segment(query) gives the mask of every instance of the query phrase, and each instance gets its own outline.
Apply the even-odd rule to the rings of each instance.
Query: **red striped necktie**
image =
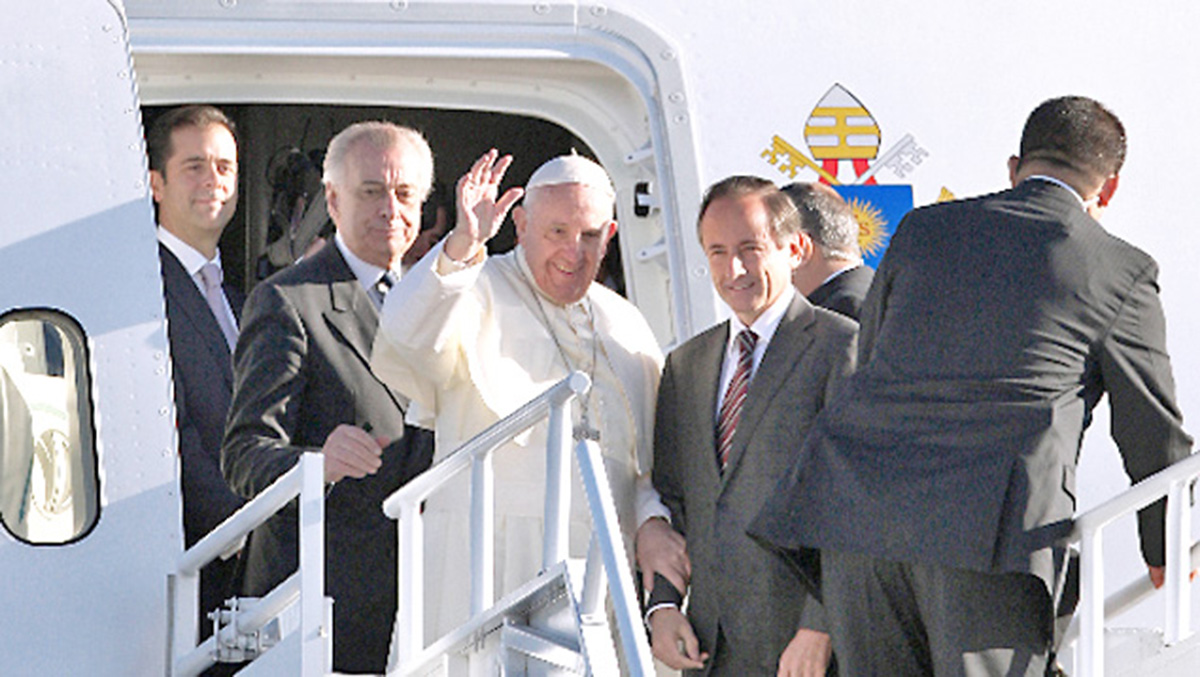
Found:
[[[719,411],[717,431],[717,453],[719,468],[723,472],[727,463],[732,442],[748,391],[753,369],[753,354],[758,336],[748,328],[738,333],[737,340],[739,351],[737,364]]]

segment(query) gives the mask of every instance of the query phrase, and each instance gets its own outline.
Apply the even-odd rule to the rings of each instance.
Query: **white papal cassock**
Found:
[[[573,369],[591,375],[594,388],[573,407],[573,421],[579,426],[586,407],[587,427],[597,429],[628,555],[632,557],[634,532],[645,519],[669,514],[650,485],[654,408],[663,355],[641,313],[623,297],[594,282],[581,302],[560,307],[538,291],[521,248],[472,266],[460,266],[441,253],[441,244],[420,261],[386,297],[372,358],[372,371],[411,401],[410,422],[436,430],[436,463],[473,436],[564,378]],[[498,598],[532,578],[541,567],[546,426],[545,421],[495,454],[496,592]],[[467,619],[469,612],[469,473],[429,499],[425,507],[426,638],[430,641]],[[577,468],[573,460],[570,556],[585,557],[592,527]]]

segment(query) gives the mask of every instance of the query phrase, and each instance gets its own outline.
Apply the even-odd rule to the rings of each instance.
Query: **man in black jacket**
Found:
[[[1018,155],[1008,162],[1013,189],[975,199],[934,205],[909,213],[894,235],[863,307],[858,371],[815,423],[800,460],[751,530],[782,549],[820,548],[824,600],[839,661],[847,674],[925,675],[930,674],[1043,675],[1051,642],[1051,592],[1063,552],[1055,544],[1070,532],[1075,508],[1074,474],[1082,436],[1100,396],[1109,394],[1112,435],[1134,482],[1188,455],[1192,441],[1182,428],[1168,356],[1154,260],[1106,232],[1096,220],[1115,193],[1125,152],[1124,129],[1114,114],[1090,98],[1066,97],[1044,102],[1029,116]],[[1143,554],[1153,581],[1161,581],[1164,560],[1162,503],[1139,514]]]
[[[432,433],[403,424],[408,402],[379,380],[368,364],[382,298],[400,269],[401,258],[419,231],[421,206],[431,186],[433,163],[428,145],[417,131],[388,123],[370,122],[350,126],[332,139],[325,159],[326,202],[337,231],[333,241],[315,254],[259,283],[248,299],[234,365],[235,387],[222,458],[225,476],[241,496],[252,497],[293,466],[303,451],[325,454],[326,504],[326,593],[334,599],[334,670],[341,672],[384,672],[397,604],[396,571],[397,545],[396,526],[381,513],[382,500],[429,465],[432,457]],[[297,513],[293,510],[278,515],[251,534],[243,593],[262,596],[297,568]]]
[[[801,261],[792,275],[793,285],[814,305],[838,312],[858,321],[862,303],[874,277],[874,271],[863,263],[859,240],[860,228],[850,206],[830,188],[818,183],[793,183],[782,189],[796,206],[801,226]]]

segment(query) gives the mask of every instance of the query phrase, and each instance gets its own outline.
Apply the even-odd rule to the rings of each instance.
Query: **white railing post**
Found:
[[[422,650],[424,642],[423,559],[423,518],[420,511],[420,503],[415,501],[403,503],[399,508],[398,520],[399,554],[397,561],[398,593],[397,621],[394,629],[393,650],[388,667],[389,671],[403,665]]]
[[[494,604],[494,476],[490,456],[496,449],[549,416],[547,463],[546,530],[542,556],[549,566],[567,558],[570,487],[569,453],[571,436],[570,402],[591,387],[590,379],[580,371],[573,373],[501,420],[484,430],[390,495],[383,503],[383,512],[389,518],[398,520],[398,540],[397,577],[399,602],[387,670],[390,674],[416,659],[425,648],[423,584],[423,525],[420,504],[453,478],[471,468],[471,595],[472,617]]]
[[[472,617],[490,607],[494,601],[494,474],[492,466],[492,456],[488,454],[473,458],[471,474],[471,603],[470,608]]]
[[[590,616],[603,613],[602,601],[605,590],[604,565],[598,534],[594,531],[590,542],[585,566],[584,581],[579,603],[581,616]]]
[[[1192,478],[1182,478],[1171,482],[1167,497],[1165,578],[1166,604],[1165,642],[1168,646],[1184,640],[1190,636],[1191,597],[1189,593],[1191,514],[1189,497]]]
[[[215,663],[212,654],[217,646],[217,638],[211,637],[197,648],[194,637],[188,641],[185,624],[180,623],[180,614],[186,612],[192,620],[197,615],[195,601],[180,600],[179,596],[186,593],[179,581],[191,586],[201,568],[218,557],[235,553],[249,534],[298,497],[299,510],[298,566],[295,575],[274,588],[256,605],[238,612],[235,625],[222,628],[222,637],[233,641],[239,632],[252,633],[300,598],[300,639],[303,674],[324,674],[332,669],[332,621],[324,600],[324,457],[317,453],[304,453],[296,464],[180,556],[170,583],[172,609],[170,641],[171,675],[182,677],[198,674]],[[194,621],[187,621],[186,626],[195,627]]]
[[[551,407],[547,435],[545,515],[542,566],[544,570],[568,557],[570,505],[570,466],[567,456],[571,441],[570,399]]]
[[[302,676],[315,677],[332,671],[332,636],[335,629],[326,626],[324,592],[325,543],[324,518],[325,503],[323,456],[317,453],[304,453],[300,460],[302,474],[299,507],[299,546],[298,569],[300,576],[300,628],[302,648]]]
[[[1089,529],[1082,534],[1080,564],[1080,598],[1078,610],[1081,624],[1081,631],[1077,655],[1079,662],[1079,674],[1088,677],[1103,677],[1104,669],[1104,598],[1103,541],[1101,532],[1098,528],[1093,530]]]
[[[171,675],[176,675],[180,660],[196,646],[197,634],[197,619],[199,614],[198,593],[198,572],[182,572],[178,570],[173,574],[168,576],[168,591],[171,614],[169,621],[170,637],[170,661],[172,665]]]
[[[607,476],[599,447],[595,442],[586,439],[580,441],[575,448],[592,517],[594,537],[607,546],[600,548],[605,568],[620,639],[630,677],[641,677],[654,674],[650,650],[645,633],[641,631],[639,607],[633,589],[633,575],[627,557]]]

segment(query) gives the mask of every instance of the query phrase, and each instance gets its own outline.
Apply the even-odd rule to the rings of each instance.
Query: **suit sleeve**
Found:
[[[655,417],[653,450],[654,454],[652,474],[654,488],[658,491],[661,501],[669,509],[673,528],[686,537],[687,531],[687,518],[683,500],[684,468],[680,467],[683,460],[675,448],[675,432],[679,425],[676,416],[678,405],[675,392],[676,388],[672,365],[672,356],[668,356],[659,387]]]
[[[189,503],[185,508],[183,515],[186,535],[206,534],[211,531],[242,505],[241,501],[228,491],[226,481],[221,472],[219,450],[205,450],[198,428],[189,417],[184,388],[177,381],[175,389],[175,399],[178,427],[182,490],[185,498]],[[187,542],[189,548],[193,543]]]
[[[222,469],[234,492],[249,499],[293,467],[302,453],[320,448],[292,446],[298,401],[305,388],[306,373],[302,368],[307,350],[306,332],[296,309],[275,285],[263,283],[256,288],[247,302],[243,315],[243,325],[234,359],[234,391],[222,453]]]
[[[851,328],[843,338],[835,343],[835,352],[831,356],[831,364],[826,383],[823,406],[827,406],[844,386],[848,378],[852,375],[856,368],[858,357],[859,333],[856,328]]]
[[[1128,298],[1103,342],[1100,357],[1101,374],[1110,399],[1111,411],[1111,434],[1121,453],[1126,471],[1132,481],[1136,482],[1189,455],[1193,440],[1182,428],[1182,416],[1176,402],[1174,382],[1165,343],[1165,321],[1156,283],[1157,266],[1151,261],[1133,283]],[[1148,564],[1161,567],[1165,559],[1164,518],[1165,502],[1160,501],[1139,512],[1139,530],[1141,535],[1143,556]]]

